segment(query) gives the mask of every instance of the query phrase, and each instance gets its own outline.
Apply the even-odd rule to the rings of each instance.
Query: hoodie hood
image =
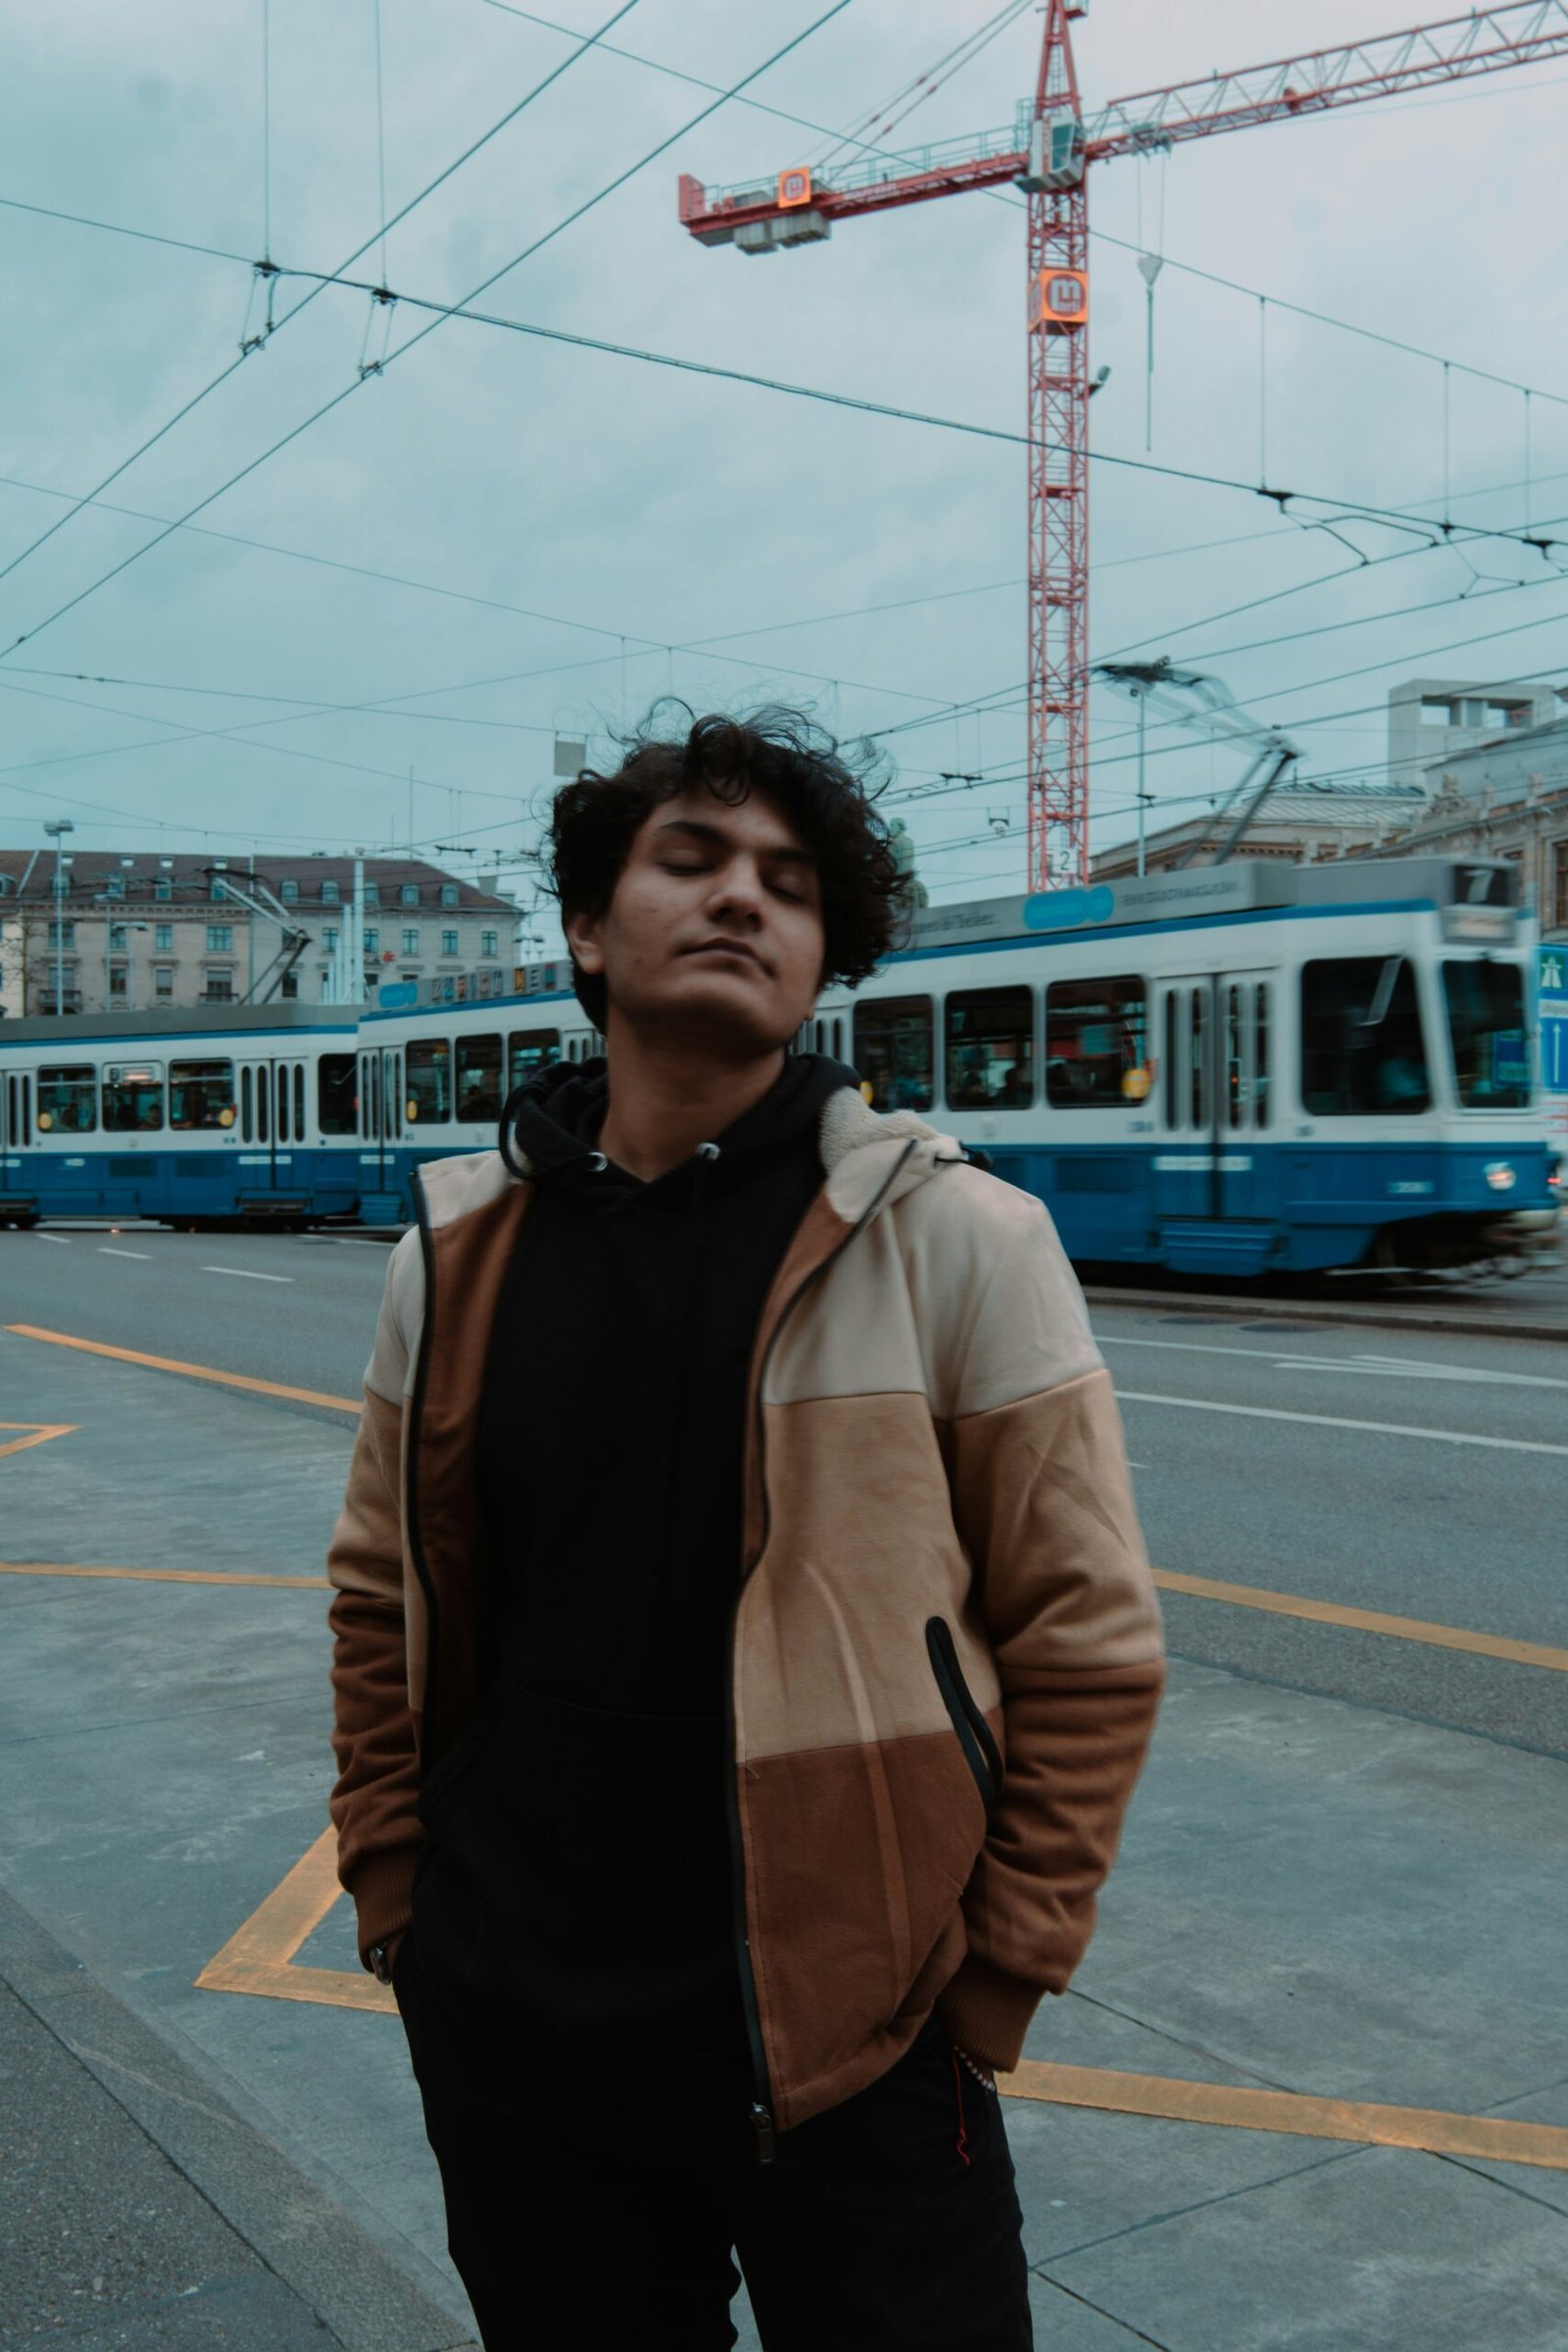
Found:
[[[721,1183],[757,1158],[778,1152],[817,1126],[829,1101],[848,1092],[859,1103],[855,1071],[826,1055],[791,1055],[774,1086],[726,1129],[698,1148],[692,1158],[648,1185],[609,1163],[597,1144],[609,1104],[608,1067],[603,1059],[576,1064],[558,1064],[533,1076],[513,1092],[503,1109],[500,1131],[500,1150],[513,1173],[538,1182],[619,1192],[628,1188],[645,1197],[677,1188],[699,1166],[709,1183]]]

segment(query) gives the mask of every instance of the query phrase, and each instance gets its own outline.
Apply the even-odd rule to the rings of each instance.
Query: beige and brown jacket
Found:
[[[1162,1674],[1159,1619],[1130,1493],[1119,1416],[1070,1270],[1041,1203],[966,1163],[959,1146],[906,1114],[879,1118],[849,1089],[825,1104],[819,1138],[826,1178],[775,1276],[755,1341],[730,1697],[742,1972],[762,2098],[788,2129],[875,2081],[909,2044],[936,2004],[956,2041],[1002,2068],[1013,2064],[1041,1994],[1063,1989],[1084,1949],[1152,1723]],[[415,1811],[421,1779],[467,1728],[476,1708],[475,1607],[484,1568],[473,1458],[490,1324],[531,1190],[491,1153],[425,1165],[421,1223],[393,1252],[345,1502],[330,1547],[340,1867],[366,1951],[405,1928],[423,1832]]]

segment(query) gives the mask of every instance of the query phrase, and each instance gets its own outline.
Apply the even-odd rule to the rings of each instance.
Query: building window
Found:
[[[417,929],[410,927],[403,930],[402,937],[402,954],[406,956],[416,956],[419,953],[419,934]]]
[[[49,946],[52,951],[58,948],[70,950],[75,947],[74,919],[64,919],[52,918],[49,925]]]
[[[156,1004],[168,1004],[172,1002],[174,973],[168,965],[155,968],[154,979],[154,998]]]
[[[322,950],[329,955],[336,953],[339,942],[339,932],[337,926],[324,926],[321,935]]]
[[[929,1110],[933,1101],[933,1019],[931,999],[925,995],[874,1000],[857,1004],[854,1014],[854,1062],[861,1077],[871,1088],[872,1108]]]
[[[444,957],[456,957],[459,953],[459,932],[455,929],[444,929],[441,934],[441,953]]]
[[[206,978],[205,1001],[209,1003],[232,1003],[233,990],[232,986],[233,976],[231,971],[210,971]]]
[[[374,956],[378,951],[379,933],[376,927],[370,926],[365,928],[363,936],[364,949],[367,956]]]
[[[297,879],[285,878],[280,882],[278,895],[282,904],[292,906],[298,904],[299,886]]]
[[[126,927],[124,921],[114,921],[109,924],[109,944],[111,952],[125,952],[127,944]]]
[[[154,890],[155,901],[168,902],[172,899],[172,881],[167,877],[160,877],[155,881]]]
[[[207,925],[207,952],[226,954],[232,952],[232,926],[227,924],[211,924]]]
[[[1146,989],[1142,977],[1131,975],[1059,982],[1048,986],[1046,1008],[1046,1092],[1049,1104],[1062,1108],[1121,1106],[1133,1097],[1123,1096],[1123,1079],[1146,1066]]]
[[[1553,842],[1550,852],[1551,861],[1547,923],[1553,928],[1568,928],[1568,839]]]
[[[172,952],[174,943],[172,923],[160,922],[155,925],[155,950],[162,953]]]
[[[283,975],[280,987],[280,997],[284,1000],[297,1000],[299,993],[299,980],[297,971],[290,971]]]
[[[440,886],[440,903],[443,907],[457,907],[460,903],[460,889],[455,883],[447,882]]]
[[[494,930],[482,930],[480,937],[480,952],[482,956],[493,957],[498,955],[498,933]]]
[[[417,885],[406,883],[400,888],[400,904],[406,907],[416,907],[419,904],[419,895]]]
[[[221,901],[227,897],[227,886],[222,874],[216,874],[211,877],[210,896],[213,901]]]
[[[335,906],[341,904],[340,886],[337,881],[328,879],[321,882],[319,896],[321,905]]]
[[[363,903],[367,908],[379,907],[380,903],[379,886],[376,882],[367,881],[363,887]]]
[[[127,998],[127,966],[114,963],[110,968],[109,979],[109,997],[111,1005],[118,1004],[123,1007]]]
[[[125,891],[125,879],[123,873],[110,875],[107,885],[107,896],[113,899],[123,899]]]

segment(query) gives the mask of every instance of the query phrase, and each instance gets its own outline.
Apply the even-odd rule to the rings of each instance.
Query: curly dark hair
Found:
[[[823,984],[836,980],[854,985],[864,979],[902,936],[906,918],[908,885],[874,802],[889,778],[886,759],[867,746],[845,747],[800,710],[768,705],[739,716],[696,713],[685,704],[663,697],[622,743],[623,761],[612,774],[584,768],[554,797],[544,870],[564,921],[580,911],[599,915],[608,906],[637,832],[656,807],[700,785],[730,808],[760,791],[780,808],[816,861],[824,930]],[[595,1027],[604,1029],[607,1004],[603,979],[574,966],[576,995]],[[674,712],[688,722],[680,732],[665,731]]]

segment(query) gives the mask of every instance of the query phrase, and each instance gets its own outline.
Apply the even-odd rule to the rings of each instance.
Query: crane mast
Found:
[[[1089,0],[1048,0],[1035,95],[1005,129],[895,154],[875,153],[819,176],[800,166],[758,183],[711,190],[688,173],[679,182],[679,221],[698,242],[760,255],[824,241],[837,221],[972,190],[1016,184],[1027,198],[1028,502],[1028,888],[1036,892],[1087,881],[1089,872],[1088,667],[1089,376],[1088,166],[1234,129],[1306,118],[1337,106],[1401,94],[1456,79],[1568,56],[1568,0],[1505,0],[1443,22],[1121,98],[1086,121],[1079,96],[1069,24],[1088,14]]]

